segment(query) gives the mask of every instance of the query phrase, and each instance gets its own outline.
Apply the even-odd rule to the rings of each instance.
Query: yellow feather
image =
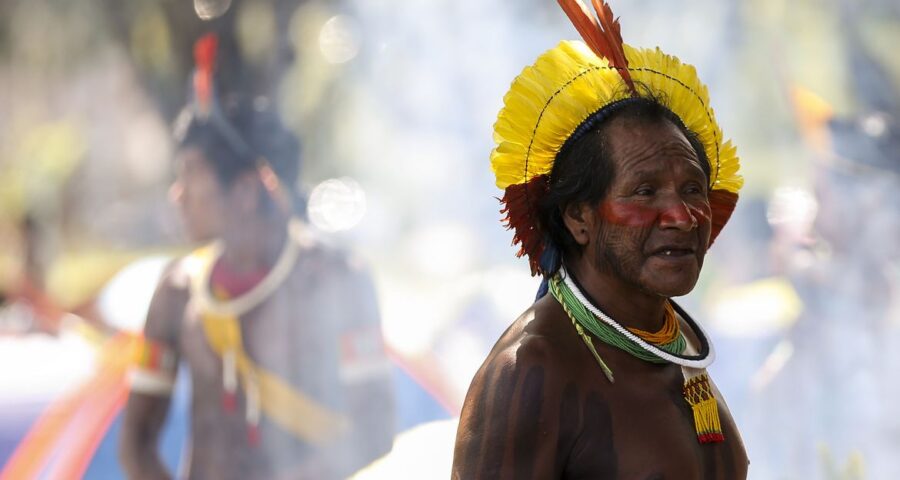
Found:
[[[510,185],[524,183],[536,176],[549,173],[561,147],[578,126],[594,112],[613,102],[628,97],[628,92],[620,75],[580,41],[565,41],[541,55],[532,66],[526,67],[513,82],[495,124],[494,139],[497,144],[490,157],[498,188],[505,189]],[[709,101],[708,89],[700,81],[693,66],[685,64],[658,49],[638,49],[624,45],[631,75],[636,83],[646,85],[651,92],[664,98],[668,106],[703,143],[711,169],[711,187],[737,193],[744,183],[739,173],[739,160],[733,145],[724,139]]]

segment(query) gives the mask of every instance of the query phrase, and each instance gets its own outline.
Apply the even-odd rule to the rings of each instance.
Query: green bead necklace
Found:
[[[639,359],[656,364],[668,363],[668,361],[646,350],[612,327],[598,320],[575,296],[558,274],[549,281],[550,291],[554,298],[560,303],[572,322],[578,334],[586,344],[600,365],[608,379],[612,382],[613,378],[612,372],[599,355],[596,350],[590,338],[584,330],[588,331],[604,343],[620,349]],[[671,342],[657,345],[657,347],[669,353],[680,354],[685,350],[686,341],[682,332]]]

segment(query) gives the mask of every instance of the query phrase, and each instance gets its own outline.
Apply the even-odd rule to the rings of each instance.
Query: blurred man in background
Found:
[[[819,128],[827,128],[828,142],[819,149],[815,175],[815,200],[818,208],[809,242],[786,249],[782,262],[788,266],[787,275],[804,305],[799,317],[770,356],[753,398],[751,438],[766,438],[754,448],[767,460],[760,471],[763,476],[783,475],[787,478],[895,478],[900,472],[900,465],[894,453],[900,425],[895,413],[900,387],[896,373],[900,364],[900,224],[900,125],[893,111],[874,111],[861,115],[833,118]]]
[[[214,40],[199,43],[195,102],[178,121],[177,178],[171,192],[182,213],[190,236],[197,242],[216,241],[173,263],[163,276],[151,305],[145,329],[145,346],[133,375],[120,446],[120,457],[130,478],[165,478],[169,476],[157,453],[157,440],[166,415],[178,363],[184,362],[190,372],[192,385],[191,443],[187,476],[191,478],[343,478],[391,448],[394,411],[389,374],[381,341],[378,311],[372,284],[355,260],[318,242],[293,212],[293,187],[298,171],[299,145],[264,100],[233,99],[219,104],[212,95],[211,59]]]

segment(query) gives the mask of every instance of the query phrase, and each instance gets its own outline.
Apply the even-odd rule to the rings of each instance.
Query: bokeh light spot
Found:
[[[342,15],[338,15],[331,18],[324,23],[320,31],[319,38],[319,44],[320,50],[326,61],[333,64],[345,63],[358,55],[359,47],[358,29],[356,23],[349,17]]]
[[[202,20],[212,20],[226,13],[232,4],[232,0],[194,0],[194,9],[198,16]]]
[[[324,180],[311,191],[308,207],[309,218],[313,225],[326,232],[335,232],[351,229],[359,223],[365,214],[367,205],[365,193],[359,183],[348,177]]]

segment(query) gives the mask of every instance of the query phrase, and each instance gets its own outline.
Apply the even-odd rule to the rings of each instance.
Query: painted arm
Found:
[[[163,464],[159,455],[157,445],[160,432],[166,418],[169,405],[169,397],[132,392],[129,396],[120,439],[120,460],[128,478],[133,480],[138,479],[167,479],[172,477]]]
[[[120,461],[129,479],[166,479],[171,478],[161,460],[158,450],[159,435],[167,416],[177,364],[177,335],[187,298],[186,291],[178,286],[170,267],[163,277],[155,293],[149,309],[144,331],[144,343],[130,374],[131,390],[125,411],[119,446]]]
[[[465,400],[457,433],[452,471],[452,480],[523,478],[521,479],[552,479],[561,477],[572,432],[564,431],[559,422],[562,402],[562,373],[547,341],[539,337],[528,337],[505,348],[496,347],[474,378]]]

